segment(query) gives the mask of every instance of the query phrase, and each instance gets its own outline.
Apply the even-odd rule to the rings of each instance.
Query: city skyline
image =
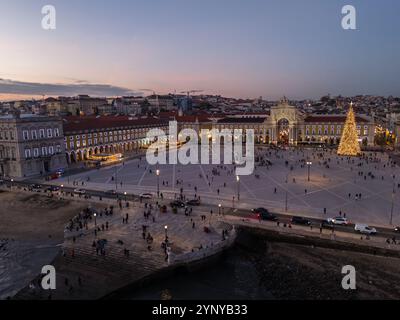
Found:
[[[51,1],[57,11],[57,30],[48,31],[41,29],[41,8],[48,3],[41,1],[0,1],[1,12],[5,13],[0,23],[0,36],[3,48],[0,52],[0,100],[31,97],[86,94],[97,96],[115,96],[139,93],[144,87],[161,94],[197,89],[204,90],[204,94],[216,94],[237,98],[254,98],[262,96],[273,100],[285,95],[293,99],[314,99],[326,94],[350,96],[365,94],[388,96],[400,96],[396,71],[400,69],[400,62],[396,59],[399,46],[399,23],[395,16],[400,4],[392,0],[368,2],[354,1],[350,2],[357,10],[357,30],[342,30],[341,25],[341,8],[348,2],[338,1],[327,3],[311,0],[300,3],[293,1],[220,1],[216,3],[211,1],[191,2],[176,0],[165,3],[158,1],[103,1],[99,2]]]

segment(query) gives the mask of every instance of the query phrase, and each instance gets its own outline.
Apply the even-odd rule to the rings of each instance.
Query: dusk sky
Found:
[[[149,88],[161,93],[198,89],[207,93],[235,97],[276,99],[286,94],[290,99],[317,98],[328,93],[345,95],[368,94],[400,96],[400,1],[392,0],[201,0],[0,0],[0,99],[20,96],[88,94],[95,95],[123,95]],[[357,30],[343,30],[341,26],[341,8],[348,3],[357,8]],[[41,29],[42,5],[53,4],[57,11],[57,30],[49,31]]]

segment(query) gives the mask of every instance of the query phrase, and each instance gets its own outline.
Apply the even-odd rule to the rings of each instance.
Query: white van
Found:
[[[376,229],[367,225],[363,224],[356,224],[355,227],[355,231],[361,233],[372,235],[377,233]]]

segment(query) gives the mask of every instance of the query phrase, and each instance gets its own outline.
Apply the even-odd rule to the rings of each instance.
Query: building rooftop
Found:
[[[304,119],[305,123],[344,123],[347,117],[346,115],[331,115],[333,116],[327,115],[323,115],[319,116],[309,116]],[[369,122],[368,120],[360,116],[356,116],[356,122],[361,123],[359,122],[365,123]]]
[[[229,118],[225,118],[218,120],[218,123],[264,123],[264,122],[266,119],[266,117],[251,117],[233,118],[235,117]]]
[[[63,127],[65,133],[78,131],[93,130],[99,130],[112,128],[127,127],[136,126],[157,125],[155,124],[163,125],[167,124],[167,122],[158,118],[138,118],[126,116],[87,116],[83,117],[73,116],[63,117]]]

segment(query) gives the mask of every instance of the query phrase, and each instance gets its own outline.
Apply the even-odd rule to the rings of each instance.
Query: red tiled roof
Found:
[[[219,120],[218,123],[263,123],[266,119],[266,117],[252,117],[232,118],[227,117]]]
[[[164,120],[156,118],[134,118],[127,116],[102,116],[98,117],[94,116],[88,116],[82,117],[74,116],[71,116],[63,118],[63,127],[64,133],[75,132],[73,131],[96,130],[123,127],[139,126],[154,125],[158,124],[161,125],[167,125],[167,122]]]
[[[308,116],[305,120],[306,123],[344,123],[346,119],[346,115],[339,115],[337,116]],[[370,122],[366,119],[358,116],[356,116],[356,121],[357,123],[362,122],[367,123],[365,122]]]
[[[210,118],[212,117],[208,115],[185,115],[183,116],[176,116],[175,118],[177,122],[197,122],[195,121],[202,122],[211,122]]]

